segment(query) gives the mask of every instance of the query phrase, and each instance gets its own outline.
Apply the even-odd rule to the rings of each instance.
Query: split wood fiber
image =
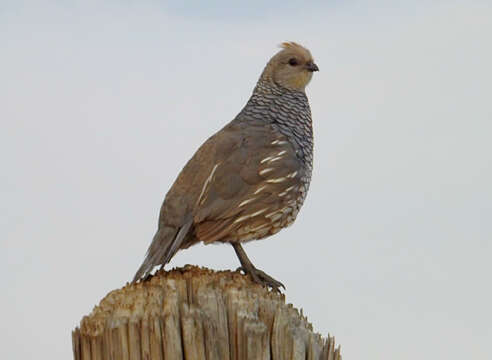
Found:
[[[324,338],[313,332],[312,326],[302,314],[290,304],[286,304],[284,295],[266,289],[252,282],[248,277],[237,272],[224,271],[218,272],[192,266],[168,271],[160,271],[148,281],[127,285],[121,289],[110,292],[91,313],[83,318],[80,325],[72,333],[74,360],[213,360],[243,360],[247,359],[274,360],[341,360],[340,347],[335,348],[335,341],[333,337]]]

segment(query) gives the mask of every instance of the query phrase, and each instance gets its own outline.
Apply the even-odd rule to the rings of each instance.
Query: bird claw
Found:
[[[272,288],[275,292],[280,292],[280,288],[283,288],[285,291],[285,286],[280,282],[276,280],[261,270],[254,268],[250,270],[245,269],[245,268],[241,266],[236,269],[236,271],[241,271],[245,274],[250,276],[253,281],[263,286]]]

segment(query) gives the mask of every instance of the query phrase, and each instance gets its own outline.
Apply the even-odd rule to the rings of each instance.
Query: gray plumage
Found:
[[[167,264],[177,251],[197,243],[228,242],[233,245],[245,271],[257,282],[278,288],[281,284],[253,266],[241,246],[243,242],[268,237],[294,222],[305,199],[311,179],[313,160],[313,133],[310,107],[304,89],[311,78],[313,72],[318,70],[308,50],[295,43],[283,43],[283,49],[270,60],[263,72],[248,102],[235,119],[206,141],[184,167],[167,195],[161,209],[158,229],[142,265],[137,272],[133,281],[147,277],[155,266]]]

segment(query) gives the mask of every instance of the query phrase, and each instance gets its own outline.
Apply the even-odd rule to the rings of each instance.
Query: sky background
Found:
[[[492,334],[492,45],[492,4],[488,1],[275,1],[253,1],[233,7],[227,2],[103,1],[44,2],[8,1],[0,2],[0,266],[1,294],[0,359],[71,359],[71,330],[109,292],[132,278],[155,232],[160,204],[181,168],[202,142],[233,118],[246,102],[263,67],[282,41],[294,39],[310,49],[320,69],[308,88],[315,130],[315,161],[311,190],[295,225],[264,241],[253,242],[244,247],[256,265],[287,285],[287,300],[303,310],[318,333],[335,335],[345,359],[489,359]],[[239,264],[230,246],[197,246],[178,253],[169,266],[191,263],[218,269],[235,269]]]

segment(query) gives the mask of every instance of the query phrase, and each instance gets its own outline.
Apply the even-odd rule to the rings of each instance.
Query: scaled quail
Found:
[[[313,154],[313,138],[311,112],[305,90],[314,72],[319,70],[308,49],[294,42],[281,43],[282,50],[273,56],[264,69],[250,99],[238,115],[228,124],[205,142],[184,167],[166,196],[160,212],[158,227],[143,263],[136,273],[133,282],[149,277],[154,266],[167,264],[177,251],[191,246],[201,241],[206,244],[216,242],[231,243],[241,263],[241,269],[256,282],[277,290],[282,284],[254,266],[247,256],[241,244],[250,240],[266,238],[294,222],[305,198],[311,181]]]

